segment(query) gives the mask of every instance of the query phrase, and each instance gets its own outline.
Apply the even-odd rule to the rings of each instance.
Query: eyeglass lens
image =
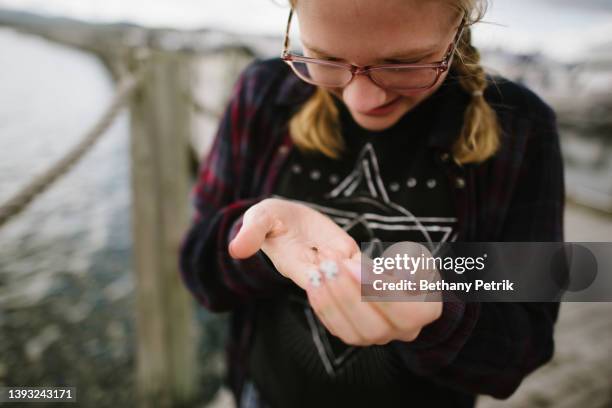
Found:
[[[384,87],[398,89],[417,89],[429,87],[434,83],[438,75],[436,68],[379,68],[370,71],[370,75],[373,81],[379,85]],[[348,68],[340,67],[312,62],[293,61],[292,65],[297,74],[303,79],[313,84],[330,87],[341,87],[346,85],[352,78],[352,74]]]

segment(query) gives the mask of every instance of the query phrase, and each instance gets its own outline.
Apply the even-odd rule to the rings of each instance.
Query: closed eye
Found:
[[[428,61],[433,57],[435,53],[429,53],[429,54],[418,57],[408,58],[393,58],[384,60],[384,63],[393,64],[410,64],[425,63]]]
[[[326,56],[317,54],[318,53],[308,52],[310,53],[305,53],[304,55],[309,57],[321,60],[333,62],[343,62],[343,60],[339,58]]]
[[[434,56],[435,52],[431,52],[426,55],[408,58],[391,58],[382,60],[378,63],[383,64],[412,64],[425,63],[430,60]],[[333,62],[337,62],[346,63],[345,59],[330,56],[319,51],[315,50],[308,50],[307,56],[318,59]],[[305,49],[309,49],[306,46]]]
[[[331,57],[318,57],[318,58],[326,61],[335,62],[343,62],[343,60],[339,58]]]
[[[389,64],[415,64],[420,62],[424,59],[422,57],[421,59],[413,60],[415,59],[409,60],[394,60],[396,59],[390,60],[385,60],[384,63]]]

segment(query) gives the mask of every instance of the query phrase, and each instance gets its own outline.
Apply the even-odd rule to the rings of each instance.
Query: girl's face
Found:
[[[417,63],[436,62],[442,60],[454,38],[460,18],[457,11],[443,0],[302,0],[297,2],[297,14],[299,19],[301,36],[305,56],[328,59],[350,63],[361,66],[386,63]],[[343,101],[355,120],[361,127],[374,131],[381,131],[395,124],[402,116],[436,91],[447,76],[445,71],[433,88],[418,93],[402,94],[380,88],[365,75],[356,75],[346,87],[327,89]]]

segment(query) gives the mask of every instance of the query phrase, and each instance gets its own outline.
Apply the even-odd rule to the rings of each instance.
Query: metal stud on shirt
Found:
[[[313,180],[318,180],[321,176],[321,172],[318,170],[312,170],[310,173],[310,178]]]

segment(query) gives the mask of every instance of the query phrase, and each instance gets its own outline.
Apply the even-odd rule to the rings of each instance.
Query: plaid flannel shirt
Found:
[[[212,311],[233,311],[228,349],[229,386],[238,398],[244,383],[255,301],[259,297],[272,296],[291,282],[279,274],[261,251],[246,260],[233,260],[228,253],[228,244],[240,228],[244,210],[270,195],[282,165],[293,145],[287,126],[289,118],[316,88],[299,80],[283,61],[276,59],[254,61],[240,75],[221,121],[210,152],[202,162],[191,194],[195,212],[190,229],[184,236],[180,250],[180,272],[186,286],[200,304]],[[563,241],[564,180],[561,154],[555,114],[547,104],[526,88],[500,77],[485,90],[485,97],[497,113],[502,130],[500,151],[484,163],[458,166],[448,159],[452,143],[462,126],[464,111],[471,97],[457,85],[446,99],[429,140],[430,146],[445,166],[455,197],[460,241]],[[558,312],[558,303],[481,303],[445,302],[441,317],[423,329],[414,342],[393,342],[403,361],[415,373],[445,386],[470,394],[488,394],[498,398],[506,398],[514,392],[526,375],[550,359],[554,350],[553,331]]]

